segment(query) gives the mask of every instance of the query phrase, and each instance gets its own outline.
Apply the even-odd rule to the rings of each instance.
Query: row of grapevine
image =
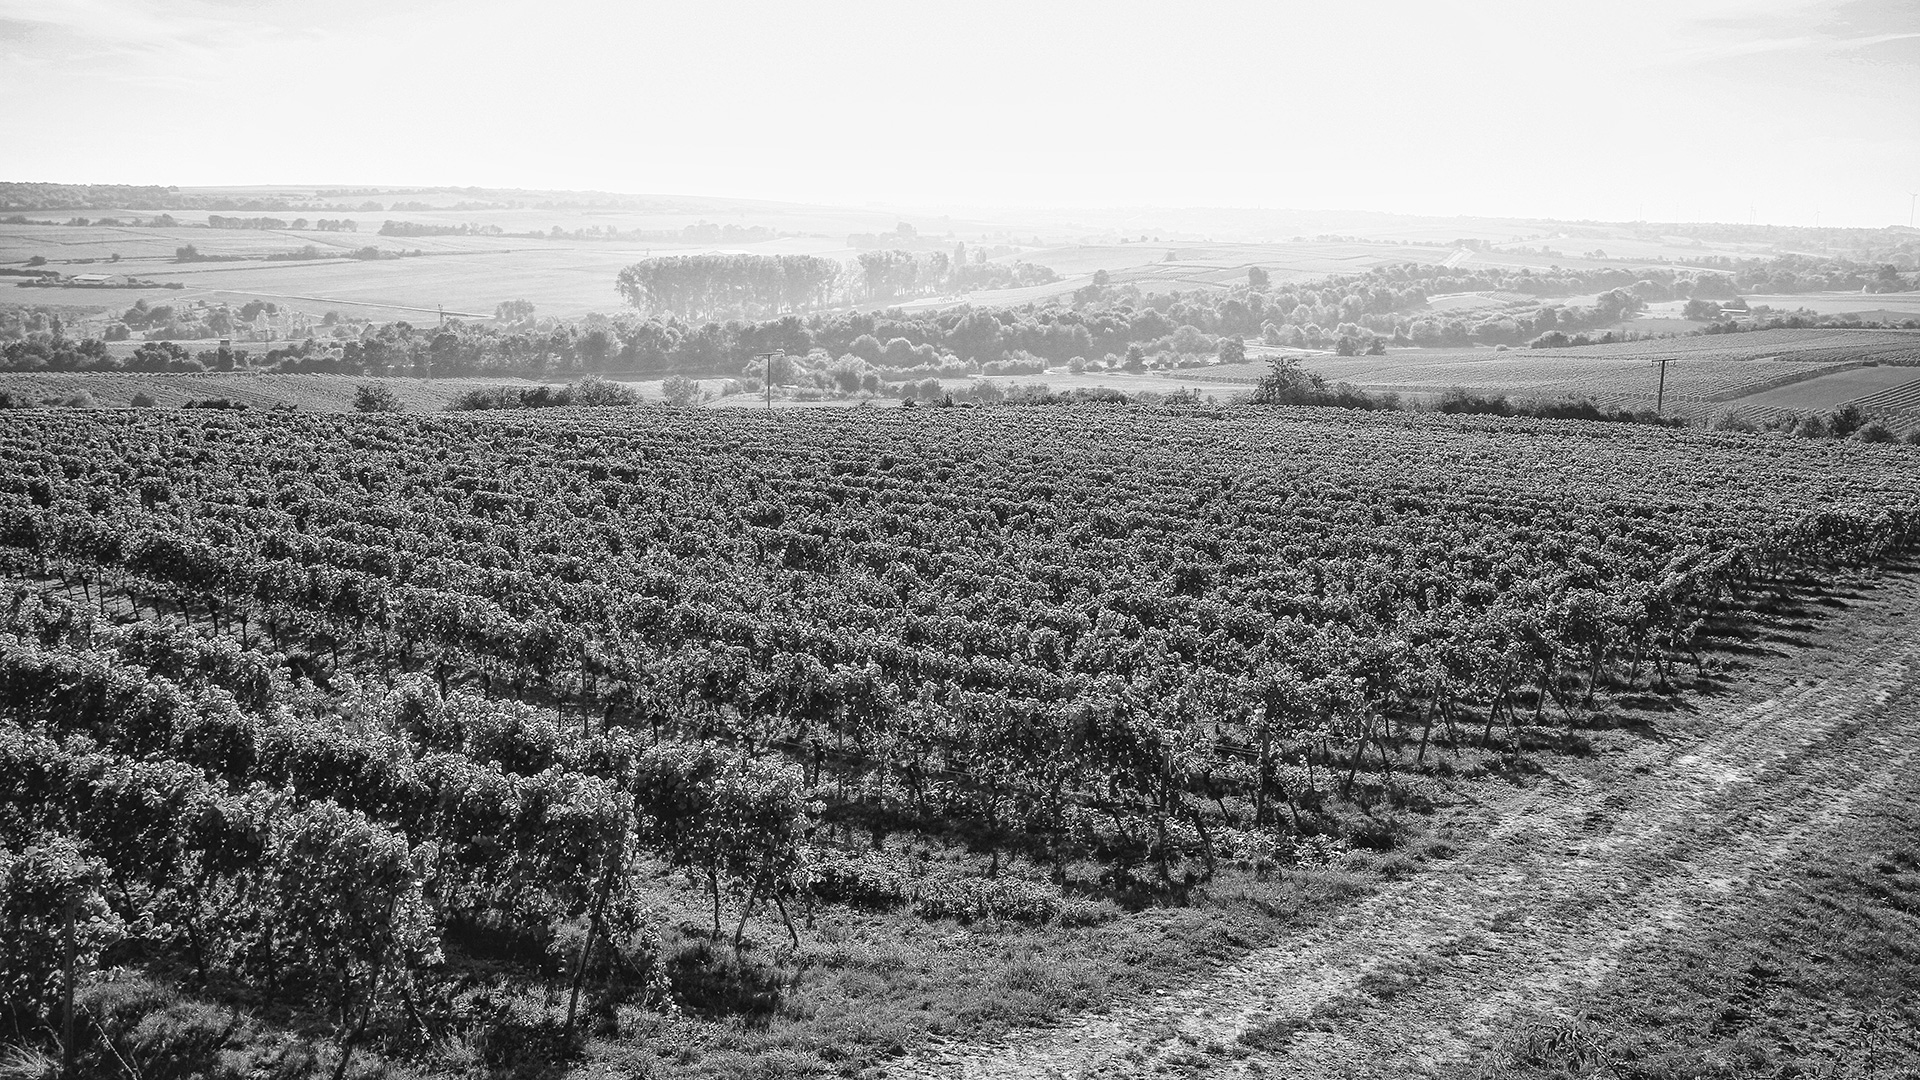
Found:
[[[1879,563],[1920,539],[1916,460],[1905,450],[1510,419],[1087,409],[923,413],[583,414],[560,418],[26,415],[0,438],[0,788],[6,926],[21,942],[3,969],[15,1017],[52,1015],[55,959],[127,957],[135,939],[216,983],[328,1011],[345,1050],[385,1024],[424,1040],[445,1031],[434,1007],[474,934],[508,943],[526,978],[560,980],[568,1013],[616,983],[617,947],[645,927],[635,889],[665,872],[688,877],[717,940],[731,903],[736,943],[755,909],[770,907],[797,942],[790,905],[859,896],[927,913],[1049,911],[1030,884],[1092,862],[1116,894],[1176,898],[1225,859],[1265,858],[1336,826],[1329,806],[1394,798],[1438,754],[1523,750],[1528,730],[1577,716],[1623,688],[1667,688],[1692,664],[1710,624],[1782,578]],[[997,881],[1011,859],[1022,872],[991,893],[903,875],[875,850],[899,836],[966,839]]]

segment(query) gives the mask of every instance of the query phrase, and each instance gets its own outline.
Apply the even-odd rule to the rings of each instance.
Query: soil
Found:
[[[1160,1072],[1204,1076],[1401,1078],[1468,1072],[1525,1026],[1561,1021],[1624,960],[1680,932],[1722,926],[1734,905],[1846,830],[1894,785],[1912,785],[1920,739],[1920,575],[1887,574],[1810,602],[1815,615],[1774,617],[1739,648],[1750,663],[1722,685],[1637,728],[1604,733],[1591,759],[1558,758],[1531,784],[1485,787],[1474,804],[1447,812],[1434,826],[1458,848],[1455,857],[1343,910],[1327,923],[1253,953],[1193,985],[985,1045],[947,1044],[891,1066],[889,1076],[976,1078],[1132,1076]]]

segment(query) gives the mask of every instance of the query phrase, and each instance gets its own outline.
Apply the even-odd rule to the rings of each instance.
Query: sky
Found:
[[[0,0],[0,179],[99,183],[453,185],[681,194],[904,209],[1230,207],[1617,220],[1692,220],[1870,226],[1906,223],[1920,180],[1920,3],[1913,0],[1346,0],[888,2],[748,0],[164,0]]]

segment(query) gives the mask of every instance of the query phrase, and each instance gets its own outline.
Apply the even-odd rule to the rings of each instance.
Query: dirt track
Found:
[[[1668,930],[1712,922],[1736,891],[1767,887],[1772,870],[1846,825],[1866,797],[1900,781],[1920,751],[1920,578],[1890,575],[1848,600],[1801,643],[1777,643],[1720,696],[1698,699],[1697,715],[1663,720],[1652,734],[1619,737],[1600,758],[1495,797],[1453,819],[1453,833],[1469,838],[1455,859],[1359,903],[1325,926],[1251,954],[1199,984],[986,1046],[951,1045],[891,1068],[892,1077],[1127,1077],[1167,1069],[1206,1076],[1329,1077],[1427,1077],[1467,1065],[1527,1021],[1552,1021],[1638,944]],[[1254,1050],[1238,1040],[1253,1031]]]

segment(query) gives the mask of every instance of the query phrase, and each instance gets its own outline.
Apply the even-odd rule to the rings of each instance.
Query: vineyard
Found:
[[[1920,380],[1913,380],[1854,399],[1853,403],[1864,409],[1879,412],[1909,412],[1920,411]]]
[[[168,1053],[182,1075],[546,1074],[566,1059],[638,1075],[855,1075],[931,1032],[1034,1022],[1100,999],[1052,949],[1121,953],[1230,893],[1277,921],[1342,901],[1351,869],[1387,859],[1454,775],[1521,768],[1620,698],[1675,696],[1701,672],[1703,646],[1783,583],[1884,563],[1920,541],[1920,460],[1903,448],[1539,421],[1285,409],[1086,408],[580,412],[562,418],[22,411],[0,435],[0,1010],[45,1053],[105,1076],[127,1055]],[[949,1008],[946,983],[975,995]]]

